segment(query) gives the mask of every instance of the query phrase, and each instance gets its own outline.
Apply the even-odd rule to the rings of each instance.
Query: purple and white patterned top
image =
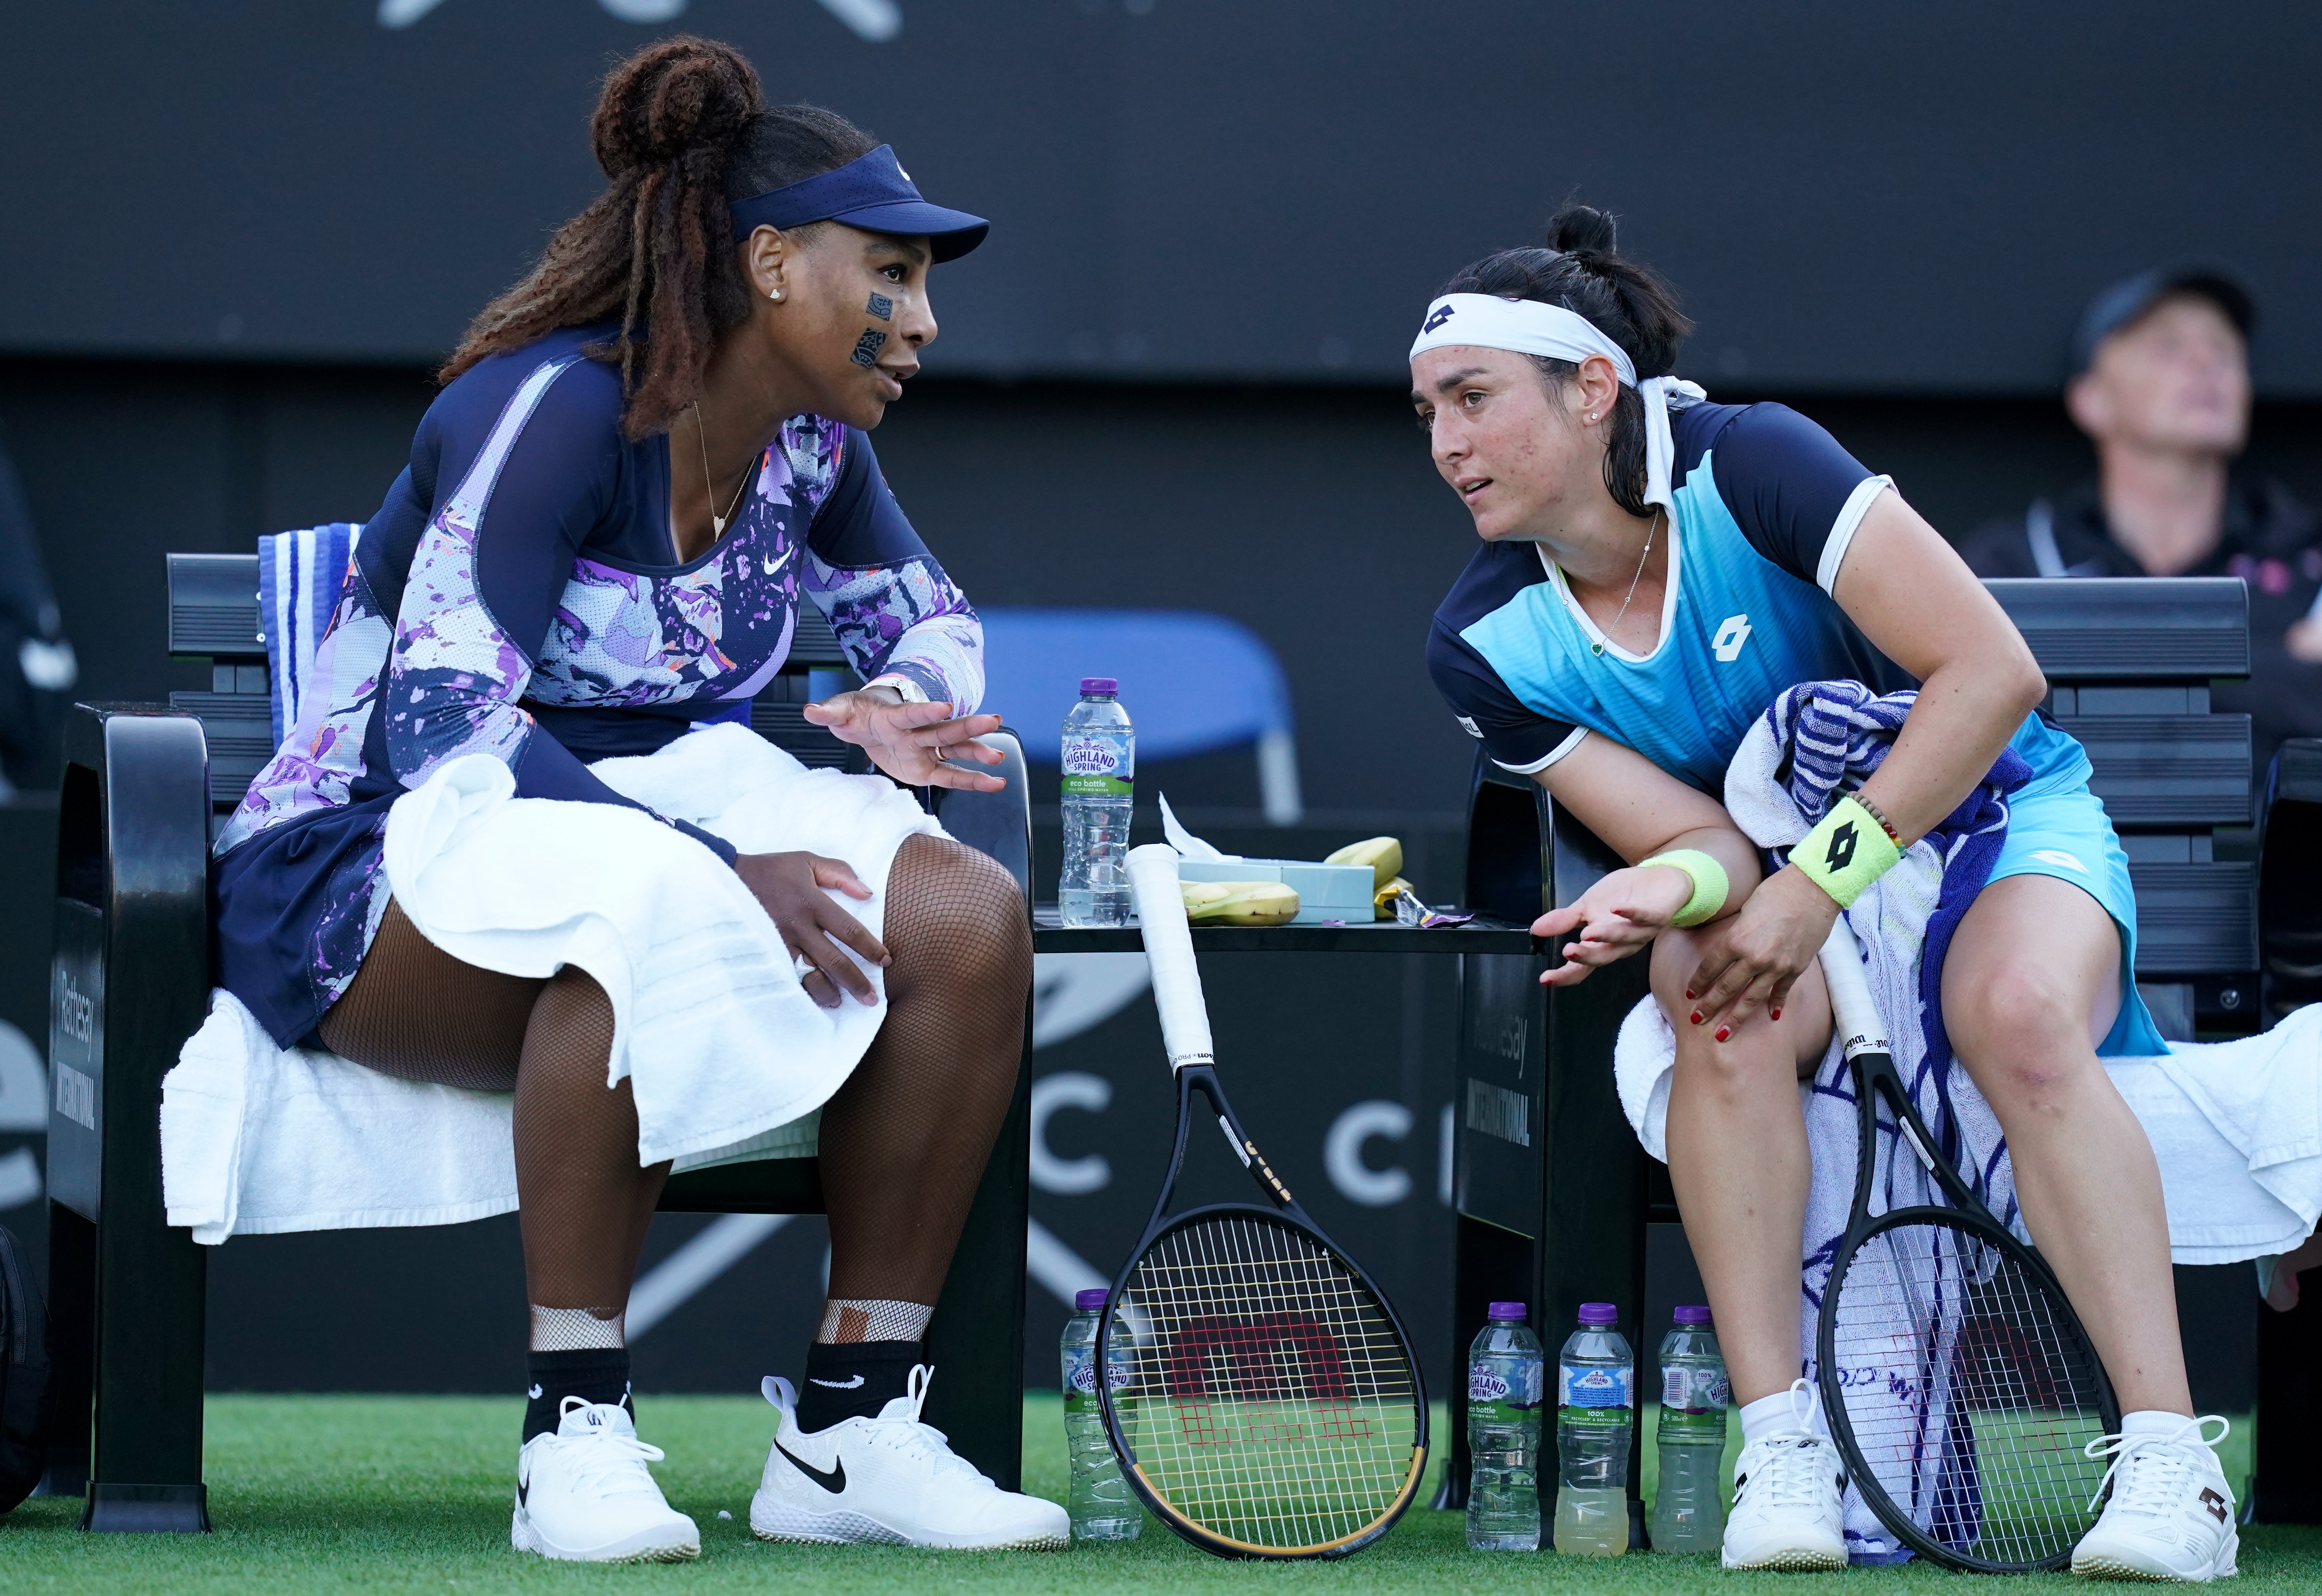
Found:
[[[386,905],[379,860],[386,806],[451,758],[487,752],[510,766],[519,795],[630,804],[588,772],[589,760],[650,752],[706,721],[746,719],[749,702],[788,657],[801,594],[819,607],[858,673],[902,678],[967,714],[983,693],[982,629],[973,610],[901,515],[862,432],[810,414],[784,423],[727,531],[697,560],[678,563],[667,519],[670,471],[667,438],[622,439],[618,373],[580,352],[606,330],[585,327],[480,363],[444,390],[418,429],[410,464],[361,536],[330,626],[320,640],[297,721],[216,839],[221,956],[227,983],[286,1043],[304,1035],[353,976]],[[731,846],[681,822],[672,822],[730,861]],[[287,834],[319,821],[329,836],[293,840]]]

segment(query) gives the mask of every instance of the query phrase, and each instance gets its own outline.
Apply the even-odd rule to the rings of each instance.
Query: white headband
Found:
[[[1622,384],[1638,388],[1645,408],[1648,481],[1644,502],[1673,509],[1670,482],[1674,448],[1668,413],[1705,400],[1705,391],[1696,384],[1668,375],[1638,381],[1631,356],[1587,319],[1565,307],[1531,300],[1504,298],[1492,295],[1458,293],[1434,300],[1409,353],[1413,358],[1426,351],[1447,346],[1485,347],[1577,362],[1596,355],[1608,360]]]

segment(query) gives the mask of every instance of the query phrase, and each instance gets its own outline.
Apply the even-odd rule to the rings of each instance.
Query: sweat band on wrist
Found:
[[[1670,921],[1676,927],[1689,928],[1705,922],[1723,909],[1730,892],[1730,879],[1715,858],[1697,849],[1678,849],[1648,858],[1638,867],[1665,866],[1678,869],[1688,876],[1693,887],[1690,898]]]
[[[1851,795],[1842,797],[1791,851],[1789,861],[1843,908],[1851,907],[1867,887],[1901,859],[1901,851],[1870,812]]]

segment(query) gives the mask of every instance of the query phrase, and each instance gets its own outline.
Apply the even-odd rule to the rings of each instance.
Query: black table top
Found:
[[[1528,928],[1480,916],[1463,926],[1422,930],[1391,922],[1330,926],[1232,927],[1195,925],[1192,931],[1197,952],[1351,952],[1447,954],[1468,953],[1529,954],[1536,950]],[[1035,906],[1034,947],[1038,952],[1143,951],[1142,936],[1134,920],[1126,927],[1097,929],[1063,928],[1055,903]]]

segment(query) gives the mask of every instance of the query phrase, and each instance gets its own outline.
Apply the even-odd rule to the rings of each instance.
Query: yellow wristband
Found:
[[[1694,885],[1690,898],[1673,918],[1671,923],[1678,928],[1689,928],[1703,923],[1718,913],[1729,897],[1730,881],[1722,866],[1714,857],[1696,849],[1678,849],[1646,859],[1638,867],[1666,866],[1683,871]]]
[[[1789,860],[1843,908],[1851,907],[1867,887],[1901,859],[1901,851],[1870,812],[1851,795],[1842,797],[1791,852]]]

